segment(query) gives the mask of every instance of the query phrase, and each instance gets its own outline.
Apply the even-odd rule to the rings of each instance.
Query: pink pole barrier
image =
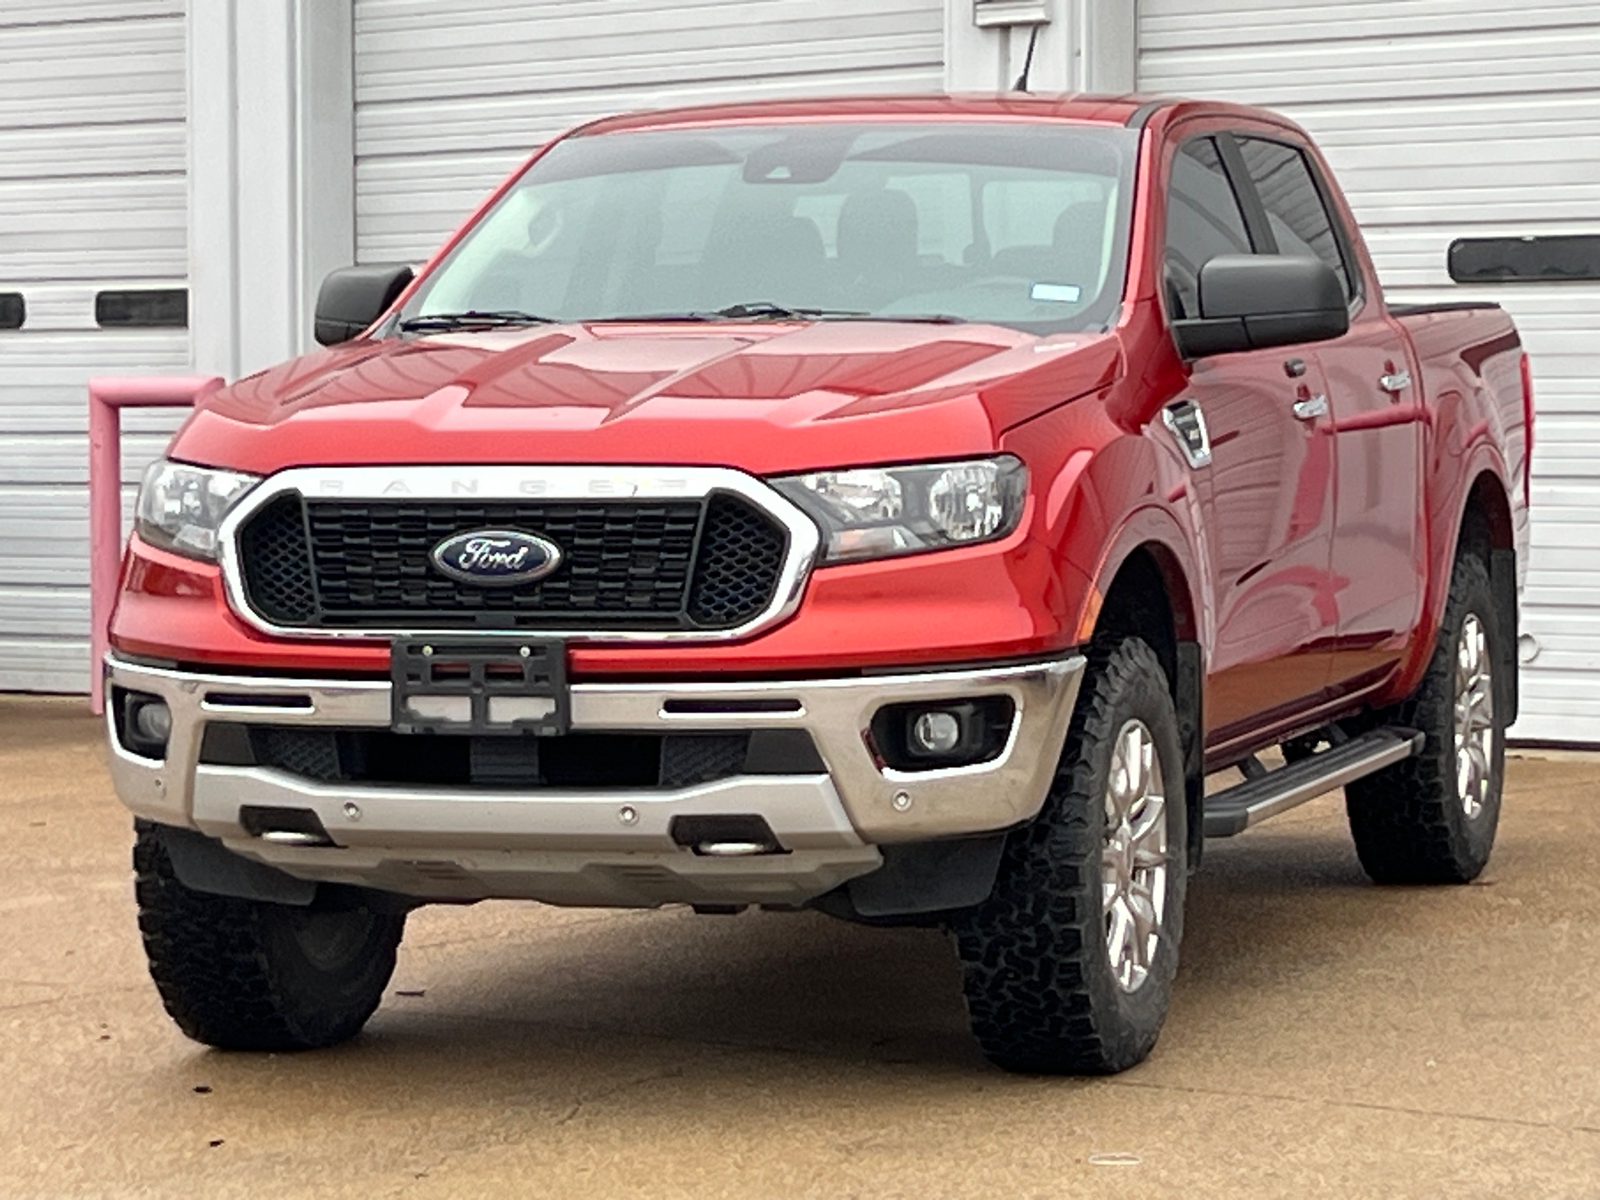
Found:
[[[91,710],[97,714],[104,711],[104,661],[108,646],[108,629],[116,598],[123,545],[120,434],[120,410],[125,407],[189,407],[224,385],[222,377],[96,377],[89,380],[89,477],[91,596]]]

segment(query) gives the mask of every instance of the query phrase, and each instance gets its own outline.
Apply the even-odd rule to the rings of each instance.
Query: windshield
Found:
[[[1103,328],[1112,320],[1122,288],[1136,134],[1122,129],[1037,123],[933,123],[739,126],[578,136],[559,143],[532,166],[427,278],[399,316],[414,330],[442,328],[461,314],[562,321],[773,316],[951,319],[1007,325],[1038,333]]]

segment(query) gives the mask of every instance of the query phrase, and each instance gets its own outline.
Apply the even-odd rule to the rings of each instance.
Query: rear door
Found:
[[[1366,277],[1330,187],[1308,148],[1276,130],[1271,133],[1239,132],[1234,140],[1266,219],[1267,232],[1277,253],[1320,258],[1339,274],[1351,306],[1351,328],[1346,336],[1307,348],[1325,374],[1336,463],[1331,591],[1338,626],[1331,657],[1330,687],[1343,694],[1376,684],[1395,667],[1420,614],[1425,572],[1420,480],[1422,446],[1419,381],[1411,379],[1404,336],[1377,301],[1375,283]]]
[[[1328,562],[1333,524],[1333,450],[1325,404],[1326,386],[1314,357],[1296,348],[1208,356],[1192,362],[1189,385],[1167,409],[1182,423],[1201,422],[1209,437],[1210,461],[1193,474],[1206,518],[1204,535],[1211,571],[1215,633],[1209,656],[1205,709],[1210,743],[1221,744],[1313,707],[1324,696],[1336,619]],[[1204,263],[1221,254],[1252,253],[1253,240],[1215,139],[1205,135],[1184,139],[1173,158],[1169,176],[1164,290],[1169,319],[1198,315],[1198,274]]]

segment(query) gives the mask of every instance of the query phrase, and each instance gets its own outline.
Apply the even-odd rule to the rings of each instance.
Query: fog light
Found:
[[[955,749],[962,741],[962,722],[955,714],[947,711],[926,711],[916,717],[912,730],[912,742],[916,749],[929,754],[945,754]]]
[[[125,749],[141,757],[158,760],[165,758],[173,726],[172,712],[166,702],[157,695],[117,687],[113,689],[115,721],[118,738]]]
[[[1003,695],[965,698],[953,697],[887,705],[877,711],[872,720],[868,740],[882,765],[896,770],[925,771],[970,765],[991,760],[1002,754],[1016,711],[1012,698]]]
[[[135,732],[141,740],[164,745],[170,737],[172,728],[172,715],[168,706],[160,701],[140,703],[135,709],[132,724]]]

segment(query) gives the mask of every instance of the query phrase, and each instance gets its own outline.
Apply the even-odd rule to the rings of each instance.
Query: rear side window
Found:
[[[1353,297],[1352,279],[1333,220],[1303,152],[1292,146],[1256,137],[1236,136],[1236,142],[1266,213],[1280,254],[1320,258],[1337,273],[1347,298]]]
[[[1219,255],[1252,253],[1252,247],[1240,206],[1212,138],[1202,137],[1185,142],[1173,159],[1169,188],[1165,253],[1165,286],[1170,320],[1199,316],[1198,288],[1199,272],[1206,262]]]

